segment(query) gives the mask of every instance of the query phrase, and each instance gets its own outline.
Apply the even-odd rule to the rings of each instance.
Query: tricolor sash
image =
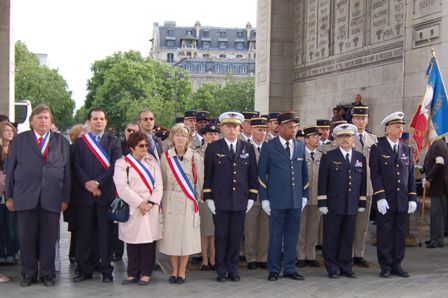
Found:
[[[107,170],[110,166],[110,158],[103,148],[101,146],[95,139],[94,135],[90,132],[89,133],[82,136],[82,138],[88,147],[95,156],[102,166]]]
[[[124,158],[138,174],[149,191],[151,195],[152,194],[154,187],[155,180],[154,178],[148,169],[144,166],[142,162],[138,160],[130,154],[129,154]]]
[[[195,190],[183,168],[177,156],[170,156],[168,150],[165,154],[168,164],[176,180],[179,185],[188,199],[192,201],[194,205],[194,212],[197,213],[199,212],[198,203]]]
[[[43,137],[43,139],[41,143],[37,139],[38,144],[40,148],[39,148],[44,159],[46,159],[46,157],[48,150],[50,138],[50,131],[48,131]]]

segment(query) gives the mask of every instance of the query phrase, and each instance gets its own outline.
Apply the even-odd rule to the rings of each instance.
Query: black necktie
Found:
[[[397,149],[397,145],[395,144],[393,148],[394,154],[396,156],[394,156],[396,160],[398,152]]]
[[[288,157],[289,158],[290,158],[290,154],[291,152],[289,144],[289,141],[286,141],[286,149],[285,147]]]
[[[310,152],[311,159],[314,161],[314,152]]]
[[[247,140],[248,143],[251,143],[251,139],[249,137]]]
[[[361,134],[359,134],[359,139],[362,147],[364,147],[363,135]]]
[[[348,164],[350,165],[350,157],[349,153],[346,153],[346,157],[345,157]]]
[[[203,146],[205,142],[205,141],[204,137],[201,141],[201,145]]]
[[[260,154],[261,152],[261,147],[259,146],[258,145],[257,150]]]
[[[230,144],[230,151],[231,159],[234,160],[235,156],[235,152],[233,146],[233,144]]]

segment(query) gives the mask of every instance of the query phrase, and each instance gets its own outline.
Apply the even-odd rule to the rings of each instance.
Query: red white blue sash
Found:
[[[110,158],[103,148],[102,147],[96,140],[94,135],[90,132],[89,133],[82,136],[83,139],[86,144],[91,151],[104,168],[107,169],[110,167]]]
[[[148,189],[150,193],[151,194],[152,194],[154,187],[155,180],[154,178],[150,172],[143,164],[143,163],[133,157],[132,154],[128,154],[125,158],[125,159],[138,174]]]
[[[44,159],[46,159],[46,157],[48,150],[50,138],[50,132],[48,131],[43,137],[42,143],[40,145],[38,139],[38,145],[41,147],[39,148]]]
[[[192,201],[194,205],[194,211],[195,213],[199,212],[198,203],[196,197],[196,193],[192,184],[184,170],[177,156],[170,156],[168,150],[165,154],[168,164],[176,180],[179,185],[188,199]]]

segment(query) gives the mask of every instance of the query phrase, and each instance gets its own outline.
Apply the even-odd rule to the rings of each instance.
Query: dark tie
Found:
[[[236,159],[235,158],[235,153],[234,149],[233,144],[230,144],[230,155],[232,160]]]
[[[288,157],[289,158],[290,158],[291,150],[290,151],[289,141],[286,141],[286,149],[285,147]]]
[[[397,145],[395,144],[393,148],[394,154],[396,156],[394,156],[396,160],[398,152],[397,149]]]
[[[361,134],[359,134],[359,139],[362,147],[364,147],[363,135]]]
[[[350,157],[349,153],[347,153],[345,158],[348,164],[350,165]]]
[[[38,139],[38,143],[39,149],[41,148],[43,141],[43,137],[42,136]]]
[[[201,141],[201,146],[203,146],[205,141],[204,137]]]
[[[311,159],[314,161],[314,152],[310,152]]]
[[[257,148],[257,150],[260,154],[261,153],[261,149],[259,145]]]
[[[247,140],[248,143],[251,143],[251,139],[249,137]]]
[[[96,138],[97,143],[100,143],[101,137],[100,135],[97,135]]]

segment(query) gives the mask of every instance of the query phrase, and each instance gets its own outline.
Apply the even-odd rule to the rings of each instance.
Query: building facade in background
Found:
[[[246,78],[255,75],[256,43],[256,31],[249,22],[245,28],[230,28],[202,26],[198,20],[193,27],[176,26],[176,22],[170,21],[166,21],[162,26],[154,22],[153,29],[152,46],[150,52],[150,56],[160,61],[164,61],[177,67],[181,67],[188,71],[192,82],[193,90],[197,90],[203,83],[214,83],[223,84],[227,75],[231,75],[235,78]]]

